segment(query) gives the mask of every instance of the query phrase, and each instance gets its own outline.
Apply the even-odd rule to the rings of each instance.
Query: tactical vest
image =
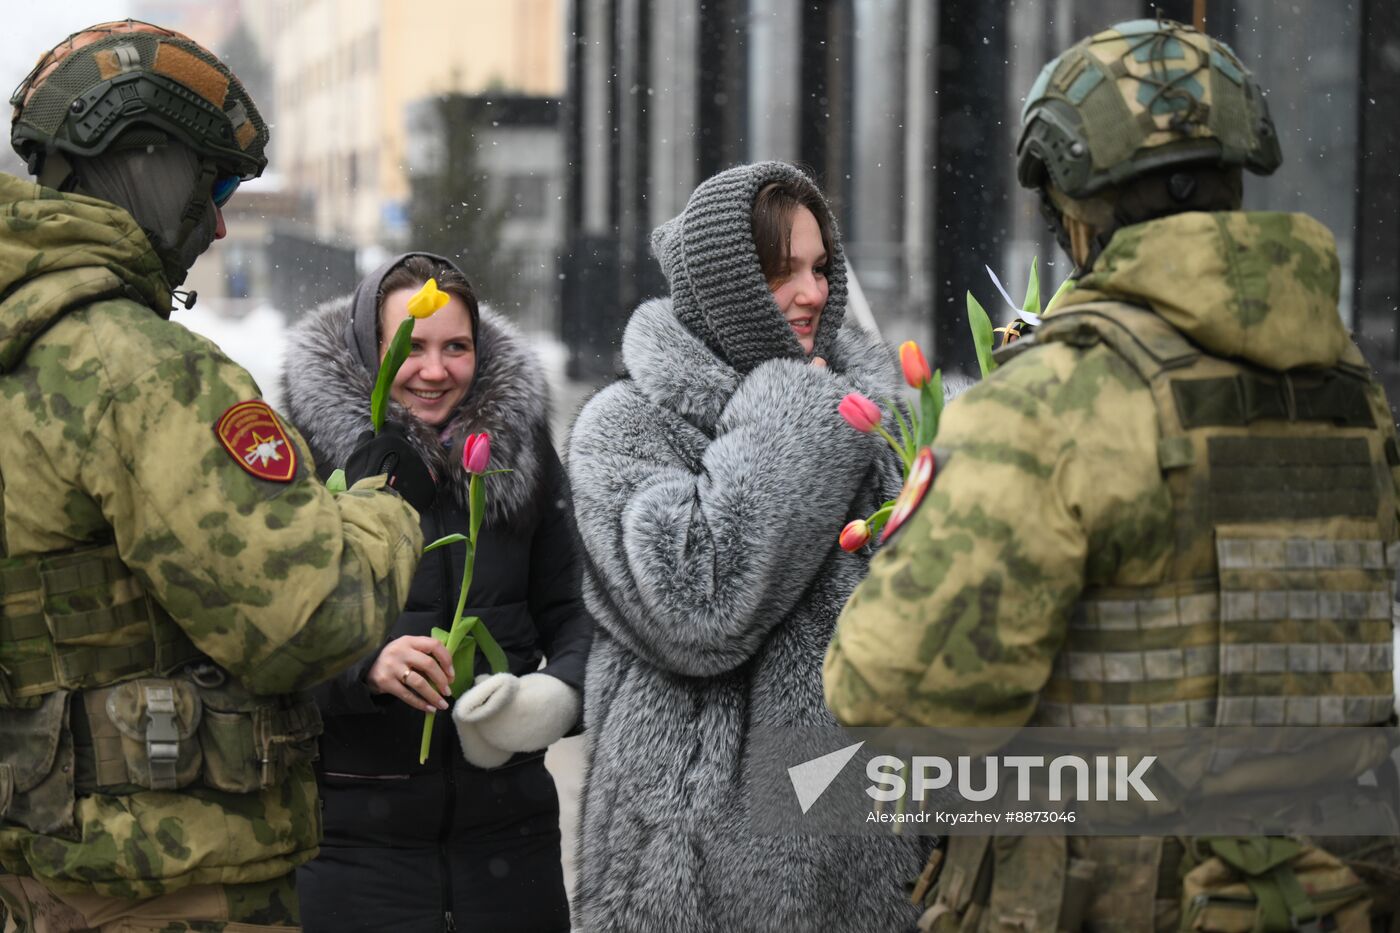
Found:
[[[278,784],[292,765],[312,758],[321,720],[315,704],[302,697],[256,697],[197,648],[119,558],[111,544],[34,557],[0,559],[0,821],[18,823],[37,833],[60,833],[72,828],[74,798],[91,793],[127,794],[147,790],[174,790],[197,782],[230,793],[249,793]]]
[[[1400,466],[1400,449],[1358,351],[1328,371],[1273,372],[1208,355],[1152,312],[1119,303],[1088,303],[1047,318],[1033,342],[1109,347],[1135,370],[1152,392],[1159,425],[1158,462],[1171,496],[1173,545],[1164,582],[1148,587],[1095,586],[1082,593],[1032,726],[1368,725],[1387,722],[1393,706],[1392,611],[1397,529],[1393,468]],[[1278,856],[1260,867],[1230,851],[1240,840],[1211,840],[1218,852],[1172,837],[953,837],[929,859],[913,898],[927,908],[917,927],[926,933],[1111,928],[1151,933],[1165,926],[1205,930],[1369,929],[1367,888],[1340,858],[1277,838],[1249,840]]]
[[[1394,704],[1392,623],[1397,531],[1393,467],[1400,464],[1393,428],[1377,422],[1372,383],[1358,352],[1329,370],[1275,372],[1208,355],[1152,312],[1119,303],[1091,303],[1048,318],[1035,341],[1088,347],[1102,342],[1129,363],[1151,390],[1159,423],[1158,462],[1171,495],[1173,546],[1166,580],[1151,587],[1094,587],[1082,593],[1033,724],[1048,726],[1367,725],[1387,722]]]

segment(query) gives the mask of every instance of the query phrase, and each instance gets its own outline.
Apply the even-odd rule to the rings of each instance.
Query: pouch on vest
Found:
[[[1371,909],[1373,925],[1380,921],[1379,929],[1396,930],[1400,921],[1400,834],[1378,836],[1311,837],[1311,841],[1342,860],[1368,887],[1373,901]]]
[[[181,680],[162,678],[143,678],[91,693],[103,695],[103,707],[108,719],[120,734],[120,747],[128,782],[143,788],[158,790],[172,790],[188,786],[199,776],[203,758],[195,734],[202,715],[200,699],[192,684]]]
[[[1344,863],[1326,851],[1299,841],[1277,837],[1228,837],[1197,840],[1195,856],[1201,860],[1183,877],[1182,930],[1206,933],[1285,933],[1289,931],[1335,930],[1341,933],[1370,933],[1370,899],[1365,885]]]
[[[992,870],[991,837],[960,837],[946,839],[946,857],[942,866],[933,903],[918,920],[918,929],[924,933],[970,933],[979,929],[990,894]]]
[[[1041,931],[1078,930],[1084,904],[1078,870],[1072,873],[1063,836],[1028,836],[1024,837],[954,837],[947,840],[948,859],[941,873],[934,902],[918,921],[922,933],[975,933],[981,931],[1037,933]],[[1066,927],[1066,909],[1077,916],[1068,920],[1075,925]]]
[[[0,719],[0,822],[19,824],[36,833],[51,835],[74,835],[74,748],[68,724],[69,691],[57,691],[47,695],[36,709],[8,709]]]
[[[191,669],[190,674],[199,683],[204,709],[199,734],[204,753],[204,782],[215,789],[233,793],[248,793],[280,784],[295,765],[316,758],[316,738],[322,730],[319,710],[313,701],[302,695],[268,697],[254,695],[236,680],[209,664]]]

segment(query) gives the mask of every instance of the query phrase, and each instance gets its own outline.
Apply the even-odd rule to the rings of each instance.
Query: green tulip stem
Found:
[[[904,464],[904,468],[906,475],[912,464],[912,458],[908,455],[906,451],[890,434],[882,425],[876,423],[873,430],[879,434],[901,458]]]
[[[494,674],[508,671],[508,659],[479,616],[463,617],[468,594],[473,578],[477,543],[486,508],[485,484],[481,475],[471,475],[469,488],[469,536],[452,534],[432,543],[425,551],[452,543],[463,542],[466,550],[462,579],[450,629],[445,632],[439,628],[432,629],[432,635],[445,645],[454,667],[456,676],[452,688],[452,697],[471,686],[476,647],[480,647]],[[420,746],[420,765],[426,762],[430,749],[435,713],[427,712],[425,718]]]
[[[390,390],[395,377],[411,351],[412,335],[415,319],[410,316],[401,323],[391,340],[379,367],[371,397],[371,416],[374,433],[378,435],[382,429],[385,418]]]
[[[878,534],[883,528],[887,522],[893,511],[894,506],[892,502],[883,506],[870,516],[867,522],[872,537]]]

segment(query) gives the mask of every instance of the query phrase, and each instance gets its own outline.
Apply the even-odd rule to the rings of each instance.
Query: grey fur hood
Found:
[[[469,477],[460,464],[466,436],[485,431],[491,436],[491,467],[512,470],[491,477],[487,519],[493,524],[522,517],[536,507],[535,493],[541,480],[540,437],[547,437],[550,411],[547,385],[541,367],[519,331],[501,316],[483,307],[476,342],[477,366],[473,384],[442,432],[415,419],[402,405],[390,400],[387,418],[405,425],[412,442],[439,481],[439,491],[449,491],[458,507],[466,508]],[[283,367],[282,388],[287,415],[308,440],[319,464],[342,466],[356,445],[357,438],[371,428],[370,401],[376,374],[367,371],[347,342],[352,305],[348,295],[319,306],[290,330]]]
[[[625,370],[643,392],[656,403],[676,413],[711,434],[724,409],[746,376],[721,359],[677,318],[670,298],[657,298],[643,303],[634,313],[623,335],[622,353]],[[829,369],[851,383],[850,387],[875,400],[899,397],[898,374],[891,350],[858,328],[847,327],[840,330],[829,345],[827,360]],[[786,360],[791,366],[807,366],[806,361]]]

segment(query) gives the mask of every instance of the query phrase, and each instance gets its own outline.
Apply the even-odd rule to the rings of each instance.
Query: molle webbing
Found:
[[[1154,313],[1127,305],[1095,302],[1048,319],[1036,341],[1108,346],[1133,367],[1153,394],[1159,425],[1158,463],[1172,499],[1174,547],[1164,582],[1150,586],[1121,586],[1098,580],[1076,606],[1038,713],[1038,724],[1083,726],[1360,725],[1384,722],[1393,706],[1392,584],[1400,551],[1395,544],[1395,503],[1389,468],[1397,458],[1393,436],[1376,424],[1365,375],[1346,363],[1326,372],[1270,372],[1205,354]]]
[[[1291,725],[1362,724],[1382,721],[1388,716],[1392,665],[1390,578],[1396,553],[1387,554],[1380,541],[1299,539],[1217,539],[1222,581],[1217,591],[1139,598],[1119,598],[1092,594],[1077,606],[1070,621],[1069,649],[1060,653],[1040,716],[1042,725],[1108,726]],[[1266,574],[1273,589],[1253,588]]]
[[[1179,417],[1184,428],[1220,426],[1243,427],[1260,420],[1329,421],[1338,426],[1373,427],[1374,418],[1366,397],[1364,381],[1338,370],[1327,372],[1317,379],[1304,381],[1285,373],[1267,375],[1252,371],[1243,371],[1233,376],[1198,379],[1174,379],[1171,384]]]
[[[1212,437],[1207,440],[1209,467],[1209,496],[1216,523],[1257,521],[1323,519],[1333,517],[1374,518],[1379,505],[1375,465],[1365,438],[1316,438]]]
[[[11,558],[0,561],[0,707],[62,689],[80,689],[101,686],[134,676],[165,673],[202,656],[170,617],[149,597],[138,580],[120,560],[112,544],[39,557]]]

